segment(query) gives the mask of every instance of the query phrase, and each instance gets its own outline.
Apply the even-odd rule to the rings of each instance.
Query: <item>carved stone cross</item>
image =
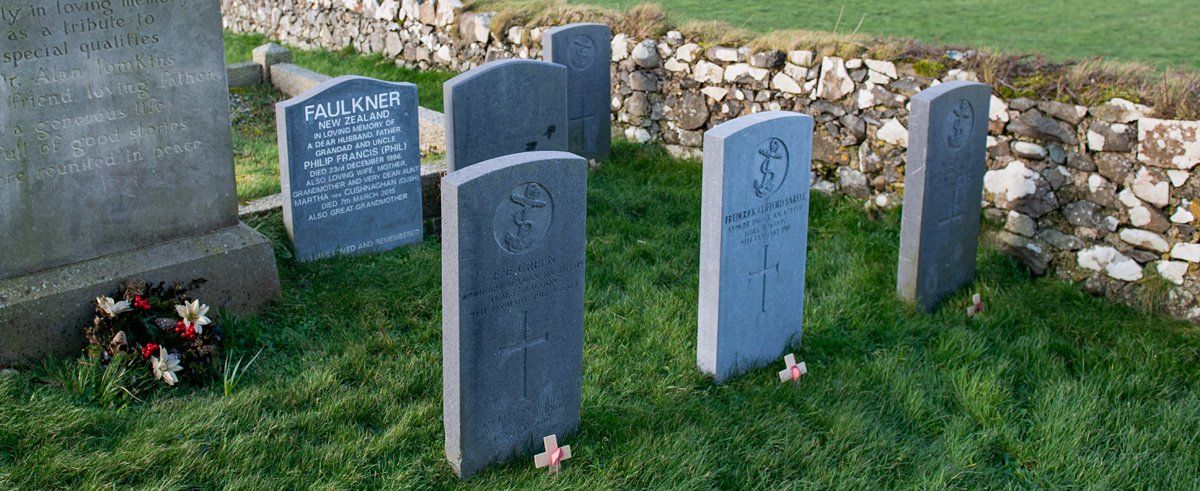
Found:
[[[569,445],[562,447],[558,447],[556,434],[544,437],[544,444],[545,452],[535,456],[535,467],[540,468],[549,467],[549,474],[553,475],[558,473],[562,462],[571,458],[571,449]]]
[[[805,361],[797,364],[794,354],[787,354],[784,359],[786,368],[778,373],[782,383],[799,381],[800,377],[807,373],[807,367]]]

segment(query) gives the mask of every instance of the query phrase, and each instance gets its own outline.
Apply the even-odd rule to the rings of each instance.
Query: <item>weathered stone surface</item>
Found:
[[[752,54],[749,58],[749,63],[752,67],[761,68],[778,68],[784,65],[786,58],[783,52],[778,50],[768,50]]]
[[[443,363],[445,447],[448,460],[459,477],[468,478],[494,462],[510,460],[532,451],[542,436],[571,434],[579,425],[581,400],[587,161],[565,152],[529,152],[495,158],[449,174],[442,182],[443,234]]]
[[[1132,123],[1152,113],[1151,108],[1120,98],[1114,98],[1108,102],[1099,106],[1095,107],[1090,110],[1091,114],[1100,120],[1112,123]]]
[[[272,67],[278,64],[288,63],[292,63],[293,59],[291,51],[275,43],[268,43],[257,47],[252,50],[252,61],[262,69],[262,78],[265,80],[270,80]]]
[[[916,304],[922,311],[933,311],[944,298],[973,279],[980,226],[980,205],[986,161],[987,116],[991,92],[989,86],[968,82],[948,82],[924,91],[913,98],[910,119],[910,136],[905,178],[905,189],[898,275],[898,293],[902,299]]]
[[[543,33],[543,51],[546,61],[567,66],[568,118],[568,151],[589,159],[600,160],[606,159],[611,151],[611,131],[609,106],[611,97],[611,67],[608,61],[611,57],[611,28],[601,24],[572,24],[550,29]],[[652,87],[644,90],[658,90],[656,77]]]
[[[294,97],[309,91],[330,80],[329,76],[289,63],[282,63],[272,66],[270,83],[289,97]]]
[[[88,299],[113,290],[126,275],[146,273],[149,281],[208,279],[212,303],[229,301],[232,308],[261,308],[279,292],[272,250],[235,244],[231,236],[262,241],[261,236],[238,227],[227,86],[219,5],[213,1],[182,8],[173,3],[105,3],[113,15],[87,8],[71,14],[30,15],[31,3],[6,20],[5,56],[0,123],[0,275],[0,364],[27,362],[45,353],[64,354],[83,343],[78,331],[92,317]],[[219,298],[217,291],[237,292],[247,299]],[[67,24],[103,26],[107,27],[62,31]],[[244,272],[229,269],[235,263],[246,267]]]
[[[330,80],[308,93],[277,104],[277,114],[281,181],[284,197],[284,224],[293,241],[296,259],[303,261],[327,258],[335,255],[381,252],[420,241],[424,238],[420,174],[420,150],[416,86],[408,83],[391,83],[352,75]]]
[[[825,57],[822,61],[819,81],[816,91],[816,97],[834,102],[840,100],[853,92],[855,88],[855,84],[848,73],[843,59],[835,57]]]
[[[1095,122],[1088,128],[1087,139],[1089,150],[1096,152],[1130,152],[1133,148],[1133,142],[1127,124],[1112,124],[1101,122]]]
[[[709,118],[709,110],[705,96],[693,93],[688,93],[680,101],[677,108],[679,125],[682,129],[689,130],[696,130],[703,127],[707,122]]]
[[[256,86],[263,82],[263,72],[261,66],[253,62],[240,63],[227,65],[226,70],[230,88],[243,88]]]
[[[1086,107],[1063,103],[1055,101],[1040,101],[1037,107],[1046,114],[1060,120],[1076,125],[1083,121],[1088,112]]]
[[[226,73],[217,5],[179,11],[173,4],[148,7],[113,7],[122,15],[155,14],[155,23],[135,29],[100,30],[44,39],[43,28],[57,33],[64,19],[54,16],[38,17],[20,16],[15,22],[19,29],[31,33],[27,39],[6,41],[5,53],[42,51],[49,44],[66,51],[60,56],[8,63],[3,76],[22,90],[7,92],[0,118],[0,233],[1,279],[237,225]],[[106,51],[102,60],[79,49],[82,44],[107,41],[109,36],[129,32],[156,36],[158,43],[119,47]],[[115,61],[136,58],[151,62],[144,67],[116,65]],[[54,72],[65,78],[53,83],[37,83],[39,75]]]
[[[1045,116],[1035,110],[1029,110],[1010,122],[1008,126],[1008,131],[1017,135],[1062,143],[1070,145],[1078,145],[1078,138],[1072,130],[1063,123]]]
[[[180,239],[0,281],[0,366],[27,365],[47,356],[77,355],[84,342],[80,329],[90,323],[95,313],[89,300],[101,295],[110,296],[126,281],[137,280],[185,284],[197,279],[208,280],[189,294],[239,315],[255,313],[265,308],[279,296],[280,288],[272,242],[244,224]]]
[[[1123,154],[1115,153],[1100,153],[1095,155],[1094,160],[1095,167],[1100,174],[1115,183],[1122,185],[1128,184],[1133,174],[1133,161]]]
[[[1165,168],[1188,170],[1200,163],[1200,121],[1173,121],[1144,118],[1138,122],[1139,160],[1149,165]]]
[[[765,112],[732,120],[716,127],[705,134],[704,171],[701,235],[701,264],[699,293],[698,366],[719,381],[778,359],[789,345],[799,341],[802,330],[813,118],[790,112]]]
[[[1032,274],[1039,275],[1045,274],[1052,256],[1048,250],[1033,239],[1006,231],[1000,231],[991,236],[1000,246],[1001,250],[1007,254],[1016,258],[1029,269]]]
[[[1097,246],[1087,249],[1077,252],[1077,262],[1080,267],[1093,271],[1102,272],[1115,279],[1126,281],[1139,281],[1143,276],[1143,270],[1137,262],[1110,246]]]
[[[500,60],[485,64],[453,78],[444,84],[444,92],[447,135],[447,166],[452,172],[495,157],[529,151],[564,151],[568,149],[567,70],[562,64],[525,60]]]
[[[1014,141],[1010,146],[1013,153],[1019,157],[1037,160],[1043,160],[1049,155],[1046,148],[1036,144],[1022,141]]]
[[[656,43],[652,40],[645,40],[635,46],[631,53],[630,57],[639,67],[648,69],[659,68],[662,59],[658,53]]]

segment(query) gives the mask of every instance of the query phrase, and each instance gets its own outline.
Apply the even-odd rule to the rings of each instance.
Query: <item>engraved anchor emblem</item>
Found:
[[[760,145],[757,153],[763,158],[759,168],[760,177],[754,181],[755,194],[759,197],[765,197],[777,191],[786,176],[788,161],[786,149],[782,141],[775,137]],[[782,169],[775,168],[771,165],[776,161],[782,162]]]
[[[535,222],[528,219],[530,209],[545,208],[548,204],[543,198],[543,189],[537,183],[530,183],[525,187],[523,195],[518,191],[514,191],[511,196],[511,201],[521,206],[520,210],[513,214],[513,221],[516,226],[516,230],[510,230],[505,237],[505,244],[512,251],[521,251],[532,246]]]
[[[572,39],[570,50],[570,63],[572,68],[577,71],[582,71],[591,67],[596,57],[596,47],[595,42],[588,36],[579,36]]]
[[[953,149],[957,149],[964,146],[972,129],[974,114],[973,108],[968,100],[963,99],[960,103],[952,112],[953,121],[951,125],[951,131],[949,137],[949,146]]]

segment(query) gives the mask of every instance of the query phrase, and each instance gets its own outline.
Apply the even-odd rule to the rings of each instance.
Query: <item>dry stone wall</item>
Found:
[[[1002,225],[988,237],[1038,274],[1049,272],[1080,283],[1089,291],[1129,303],[1143,302],[1149,292],[1166,290],[1165,307],[1174,316],[1200,322],[1200,247],[1196,222],[1200,215],[1200,179],[1190,179],[1200,159],[1200,122],[1154,119],[1154,109],[1118,98],[1094,107],[1025,99],[1006,100],[993,96],[989,113],[989,157],[984,196],[986,216]],[[656,39],[637,39],[616,32],[612,43],[613,71],[612,125],[617,133],[638,142],[659,142],[676,155],[699,156],[703,131],[731,118],[766,110],[794,110],[816,117],[813,189],[860,198],[868,207],[889,208],[901,204],[910,96],[946,80],[975,80],[973,73],[953,69],[939,80],[918,74],[911,64],[869,59],[845,59],[802,51],[753,52],[747,47],[703,46],[674,31]],[[226,28],[238,32],[256,32],[301,48],[341,49],[348,46],[396,60],[397,64],[423,69],[463,71],[498,58],[540,58],[542,27],[511,27],[500,36],[492,32],[493,13],[464,12],[458,0],[222,0]]]

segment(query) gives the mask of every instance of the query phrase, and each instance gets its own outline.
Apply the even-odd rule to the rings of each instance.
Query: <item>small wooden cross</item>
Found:
[[[800,377],[807,373],[807,367],[805,361],[797,364],[794,354],[787,354],[784,359],[786,368],[778,373],[782,383],[799,381]]]
[[[973,318],[978,315],[982,314],[984,311],[984,305],[982,301],[980,293],[975,293],[972,298],[972,305],[967,308],[967,313],[969,318]]]
[[[545,452],[535,456],[535,468],[548,467],[550,476],[559,472],[562,461],[570,459],[572,455],[570,446],[559,447],[557,443],[557,438],[555,434],[544,437],[544,444]]]

